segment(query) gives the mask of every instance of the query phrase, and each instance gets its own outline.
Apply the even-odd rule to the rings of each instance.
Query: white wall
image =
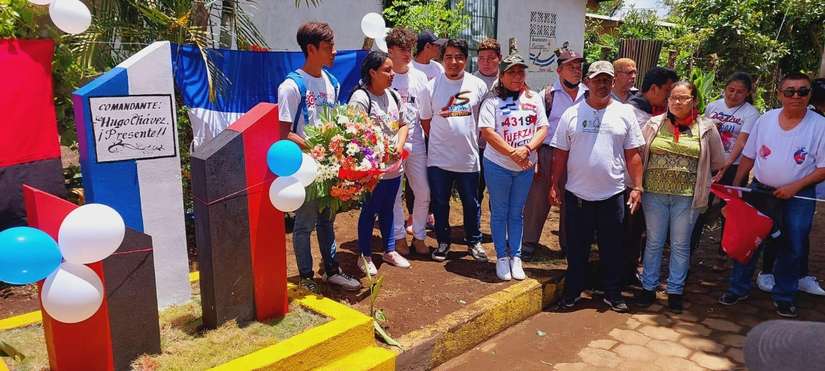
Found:
[[[382,12],[382,5],[380,0],[322,0],[318,7],[307,6],[302,0],[300,7],[296,8],[294,0],[267,0],[265,1],[255,1],[254,5],[245,6],[245,10],[252,15],[254,21],[265,38],[271,50],[287,50],[296,51],[300,50],[296,40],[296,33],[299,26],[305,22],[317,21],[329,23],[335,33],[335,40],[336,48],[343,50],[361,48],[364,36],[360,29],[360,20],[368,12]]]
[[[544,58],[551,55],[554,50],[560,47],[565,41],[569,42],[569,48],[579,53],[583,52],[584,37],[586,0],[499,0],[497,34],[497,39],[502,47],[502,53],[506,55],[508,51],[508,39],[516,36],[519,46],[519,52],[528,62],[528,84],[535,90],[540,90],[551,81],[555,81],[559,78],[555,72],[556,65],[555,61],[549,66],[545,67],[539,66],[528,59],[531,51],[535,53],[541,52],[540,57]],[[552,19],[548,22],[543,22],[537,19],[531,22],[531,11],[555,14],[555,37],[541,38],[535,37],[531,47],[530,26],[553,26]]]

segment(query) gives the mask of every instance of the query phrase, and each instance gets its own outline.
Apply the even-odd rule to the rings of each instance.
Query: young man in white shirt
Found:
[[[282,138],[286,138],[296,143],[302,148],[307,149],[304,131],[305,126],[318,124],[320,112],[324,106],[333,105],[338,101],[338,91],[333,82],[335,78],[323,68],[332,66],[335,58],[334,35],[333,31],[327,23],[309,22],[301,26],[297,33],[297,40],[306,58],[304,66],[288,76],[278,89],[279,119]],[[355,291],[361,288],[360,282],[342,271],[335,260],[336,248],[333,222],[335,217],[329,210],[319,211],[317,202],[307,201],[295,213],[295,220],[293,232],[293,245],[300,276],[299,284],[309,290],[318,293],[319,289],[313,278],[314,274],[310,242],[310,236],[313,228],[317,228],[317,237],[325,271],[324,278],[327,282],[347,290]]]
[[[478,70],[472,74],[485,82],[489,93],[498,79],[499,73],[499,65],[502,59],[500,45],[496,39],[491,38],[487,38],[480,43],[478,47]],[[481,162],[482,175],[479,180],[478,199],[480,204],[483,204],[484,193],[486,186],[485,177],[483,176],[484,162]],[[486,146],[486,142],[481,134],[479,136],[479,157],[484,159],[484,153]]]
[[[393,63],[393,70],[395,74],[392,83],[392,88],[398,92],[403,102],[402,114],[409,127],[407,142],[410,153],[405,163],[405,173],[407,184],[415,194],[411,214],[413,237],[412,244],[417,254],[430,254],[430,252],[424,241],[426,236],[426,226],[430,201],[430,191],[427,179],[427,152],[423,128],[421,128],[419,106],[423,96],[430,96],[427,87],[428,79],[424,73],[411,67],[412,53],[412,48],[416,41],[416,36],[411,30],[404,28],[393,28],[385,38],[388,48],[388,54]],[[396,250],[403,255],[407,255],[409,251],[406,242],[403,212],[401,197],[402,190],[400,188],[396,200],[394,220],[394,233],[396,240]]]
[[[582,65],[585,59],[574,51],[567,49],[559,49],[557,53],[557,73],[559,78],[552,86],[548,86],[538,94],[544,98],[546,114],[549,121],[549,128],[543,143],[537,150],[538,156],[537,170],[528,195],[527,206],[524,211],[524,229],[522,254],[525,260],[529,260],[537,247],[550,209],[550,202],[548,196],[549,191],[553,152],[550,146],[551,141],[562,114],[570,107],[577,103],[584,101],[587,88],[582,82]],[[563,252],[566,247],[565,218],[562,211],[559,224],[559,243]]]
[[[811,80],[806,74],[792,73],[785,76],[779,84],[778,96],[783,108],[766,112],[757,122],[752,129],[741,158],[733,184],[740,184],[753,169],[754,179],[750,188],[763,192],[771,192],[773,196],[783,201],[780,205],[781,220],[776,220],[781,234],[778,239],[767,243],[778,243],[773,271],[775,282],[772,295],[778,316],[793,318],[798,316],[795,299],[800,277],[801,259],[806,253],[806,241],[811,230],[815,208],[815,201],[797,198],[793,196],[814,197],[816,184],[825,180],[825,118],[807,109],[811,90]],[[729,289],[719,300],[720,304],[731,305],[747,299],[752,285],[751,281],[757,259],[752,259],[745,265],[734,262]]]
[[[638,148],[646,144],[631,107],[613,100],[610,95],[613,86],[614,72],[612,64],[607,61],[597,61],[590,65],[585,82],[590,90],[586,100],[571,107],[562,116],[551,143],[554,148],[550,197],[554,204],[565,204],[566,219],[568,268],[565,277],[565,290],[558,307],[565,309],[573,308],[583,290],[588,269],[588,259],[593,235],[597,233],[605,303],[614,311],[627,313],[628,307],[621,294],[621,277],[623,264],[621,243],[624,208],[625,174],[629,173],[632,184],[628,202],[631,214],[640,206],[642,187],[642,160]]]
[[[480,161],[478,151],[478,112],[480,103],[488,91],[484,82],[464,71],[468,54],[467,41],[452,39],[445,44],[443,58],[445,65],[445,72],[428,83],[429,95],[425,96],[421,103],[421,124],[429,134],[429,142],[427,162],[427,172],[435,218],[435,230],[438,242],[438,246],[431,256],[434,261],[445,261],[450,248],[449,210],[453,184],[456,185],[462,203],[465,238],[470,253],[477,261],[487,261],[487,255],[481,243],[481,233],[479,228],[480,210],[478,199],[478,187],[480,172]]]
[[[437,38],[431,31],[425,30],[418,34],[415,56],[412,62],[414,67],[425,74],[429,81],[445,72],[444,67],[438,62],[434,60],[441,55],[443,45],[448,41],[443,38]]]

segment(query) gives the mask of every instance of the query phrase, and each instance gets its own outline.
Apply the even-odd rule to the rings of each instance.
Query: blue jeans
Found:
[[[293,232],[293,246],[299,271],[301,278],[310,278],[314,277],[312,256],[310,246],[310,236],[313,229],[317,228],[317,238],[326,274],[331,275],[339,273],[339,268],[335,259],[336,247],[334,230],[333,226],[335,215],[331,215],[330,209],[319,211],[317,201],[306,201],[295,213],[295,218]]]
[[[483,172],[489,193],[490,213],[490,226],[497,257],[520,257],[523,232],[523,211],[532,182],[534,173],[532,168],[521,171],[514,171],[496,164],[484,157],[483,162]]]
[[[693,196],[681,196],[653,193],[645,193],[642,198],[642,204],[645,216],[647,240],[644,252],[642,282],[644,290],[655,291],[660,281],[660,270],[665,241],[670,235],[670,249],[669,270],[667,282],[667,294],[683,294],[684,285],[690,264],[690,250],[693,228],[699,215],[698,210],[692,207]]]
[[[802,259],[805,252],[806,242],[811,230],[815,208],[815,201],[792,198],[783,202],[782,211],[782,223],[780,227],[781,235],[777,240],[768,242],[777,246],[776,253],[776,258],[773,269],[775,283],[772,294],[773,300],[779,302],[793,302],[797,291]],[[748,295],[752,287],[752,278],[758,258],[753,258],[746,264],[734,263],[728,291],[733,294],[739,296]],[[814,187],[809,187],[796,194],[800,196],[814,197]],[[758,252],[753,254],[754,257],[759,256]]]
[[[456,184],[463,209],[463,220],[465,236],[465,242],[469,245],[481,242],[481,232],[479,227],[480,219],[480,205],[478,199],[479,172],[467,172],[469,173],[447,171],[437,167],[427,167],[428,182],[430,186],[431,200],[435,221],[435,231],[438,243],[451,243],[449,221],[450,201],[453,185]]]
[[[566,252],[568,264],[568,268],[565,274],[564,298],[569,300],[579,297],[584,288],[589,269],[588,261],[594,234],[597,235],[598,241],[600,270],[602,282],[606,297],[612,300],[621,300],[621,280],[622,268],[624,264],[622,246],[624,211],[624,198],[623,191],[603,201],[587,201],[579,198],[569,191],[565,191],[564,200],[565,206],[564,210],[566,217],[567,248]]]
[[[395,250],[395,239],[393,234],[394,212],[395,201],[401,181],[401,176],[394,178],[381,180],[370,194],[366,198],[362,205],[358,222],[358,246],[362,255],[367,257],[371,256],[371,249],[370,244],[376,215],[377,213],[378,217],[381,234],[386,252],[390,252]]]

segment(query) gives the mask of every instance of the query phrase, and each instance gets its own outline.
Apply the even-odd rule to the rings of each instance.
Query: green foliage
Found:
[[[370,308],[370,314],[373,319],[373,326],[375,334],[379,336],[386,344],[400,348],[401,348],[401,344],[396,341],[383,327],[383,324],[386,323],[387,319],[386,315],[382,309],[377,308],[376,303],[381,292],[384,276],[378,276],[374,278],[367,271],[367,277],[369,284],[369,288],[370,294],[369,298]],[[365,256],[361,255],[360,258],[365,267],[368,263]]]
[[[585,28],[585,43],[584,52],[586,60],[590,61],[601,60],[613,60],[618,58],[619,46],[622,39],[658,39],[660,32],[660,27],[656,25],[657,19],[654,11],[646,10],[639,10],[631,8],[626,14],[619,26],[611,33],[606,32],[607,22],[597,19],[587,18]],[[620,2],[617,6],[621,6]]]
[[[691,71],[689,80],[697,87],[698,99],[698,110],[700,114],[704,114],[707,104],[719,98],[721,89],[719,85],[716,82],[716,77],[714,71],[707,71],[694,67]]]
[[[458,37],[461,31],[468,26],[470,17],[462,11],[464,4],[463,0],[458,1],[450,8],[448,0],[435,0],[431,1],[419,0],[392,1],[392,5],[384,9],[383,14],[390,25],[407,27],[417,32],[427,29],[442,37]]]

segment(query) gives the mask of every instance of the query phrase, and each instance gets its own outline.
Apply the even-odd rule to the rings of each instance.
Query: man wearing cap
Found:
[[[425,73],[428,79],[431,80],[444,72],[444,67],[439,63],[434,60],[441,55],[441,50],[447,41],[445,38],[437,38],[431,31],[425,30],[418,34],[415,56],[412,62],[414,67],[418,70]]]
[[[646,144],[631,107],[614,101],[610,95],[614,80],[613,65],[607,61],[598,61],[589,66],[585,80],[589,93],[585,100],[572,106],[562,115],[551,142],[554,148],[550,197],[554,204],[565,204],[568,267],[565,278],[565,289],[558,308],[569,309],[574,307],[583,290],[588,269],[588,258],[594,233],[598,236],[601,275],[605,294],[604,301],[613,311],[626,312],[628,308],[621,294],[622,249],[621,245],[625,198],[625,173],[629,173],[633,186],[628,201],[632,213],[641,205],[642,161],[638,148]]]
[[[584,99],[587,88],[581,83],[584,58],[574,51],[564,48],[556,51],[557,59],[557,72],[559,79],[551,86],[547,87],[539,93],[544,99],[546,113],[549,123],[547,135],[538,150],[538,157],[537,170],[528,194],[527,207],[524,212],[524,244],[522,253],[526,260],[532,255],[538,245],[546,219],[550,210],[550,203],[548,197],[553,152],[550,146],[550,141],[565,110]],[[560,247],[565,251],[564,215],[560,219],[559,231]]]

